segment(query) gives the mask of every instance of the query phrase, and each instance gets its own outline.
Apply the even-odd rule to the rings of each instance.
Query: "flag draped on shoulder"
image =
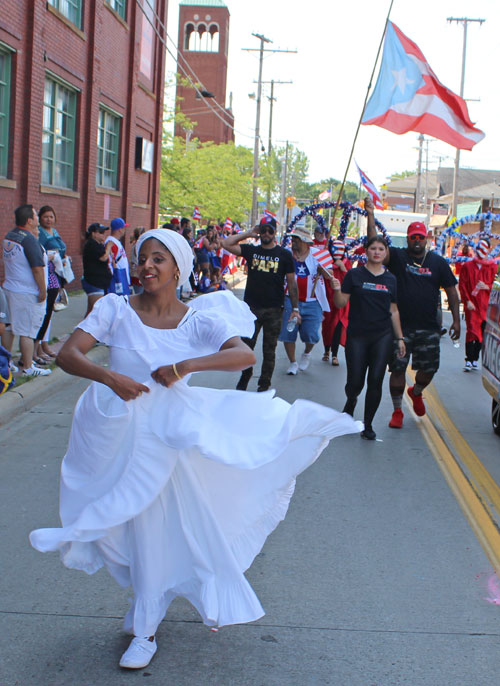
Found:
[[[356,164],[357,169],[360,176],[361,183],[368,192],[372,198],[375,208],[379,209],[383,209],[383,204],[381,198],[380,193],[376,187],[366,174],[361,170],[357,163]]]
[[[388,21],[381,66],[375,88],[366,106],[362,121],[366,125],[376,125],[398,134],[414,131],[435,137],[457,148],[469,150],[484,138],[484,133],[475,127],[470,120],[465,100],[454,93],[440,82],[417,45],[413,42],[392,22]]]
[[[195,206],[193,211],[192,218],[195,220],[201,220],[201,213],[198,207],[196,206]]]

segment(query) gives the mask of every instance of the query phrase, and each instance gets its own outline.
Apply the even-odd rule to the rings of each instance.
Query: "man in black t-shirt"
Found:
[[[427,248],[427,230],[423,222],[412,222],[407,229],[407,248],[390,248],[389,255],[385,263],[397,279],[397,300],[406,348],[406,356],[399,359],[395,353],[390,365],[390,390],[394,408],[393,414],[388,426],[392,428],[402,428],[403,423],[402,400],[405,387],[405,375],[410,356],[412,357],[412,368],[416,370],[415,385],[407,389],[415,412],[419,417],[425,414],[425,407],[422,396],[422,391],[431,381],[439,366],[440,350],[440,325],[438,314],[441,287],[446,292],[453,319],[450,334],[451,340],[458,340],[460,336],[459,302],[456,286],[457,282],[448,264],[445,259]],[[373,201],[368,197],[365,201],[368,223],[368,238],[376,234]]]
[[[248,271],[244,300],[256,317],[254,336],[250,339],[242,339],[254,350],[260,330],[263,329],[263,358],[261,372],[258,384],[258,392],[269,389],[275,364],[275,352],[281,327],[284,302],[284,286],[286,281],[293,309],[290,318],[295,317],[300,323],[300,316],[298,308],[298,295],[293,258],[289,251],[276,244],[276,220],[263,218],[258,226],[246,232],[232,235],[222,240],[222,247],[237,256],[241,256],[246,260]],[[253,372],[251,367],[243,370],[236,388],[245,391]],[[260,237],[260,245],[240,244],[246,239]]]

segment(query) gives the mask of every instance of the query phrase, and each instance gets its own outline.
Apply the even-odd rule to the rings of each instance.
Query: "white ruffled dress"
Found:
[[[256,620],[265,613],[244,574],[270,533],[285,516],[298,474],[314,462],[333,437],[360,431],[361,425],[349,416],[303,399],[291,404],[273,396],[275,392],[253,393],[188,386],[185,379],[168,389],[154,382],[150,375],[157,367],[218,351],[231,336],[252,336],[255,320],[248,307],[228,291],[198,297],[175,330],[148,328],[124,298],[111,294],[99,300],[91,313],[78,327],[110,347],[110,368],[149,386],[150,392],[126,403],[106,386],[93,382],[77,402],[67,453],[62,464],[60,498],[61,528],[39,529],[30,533],[31,544],[41,552],[59,550],[64,565],[92,574],[104,565],[120,585],[133,587],[134,598],[123,627],[138,636],[153,635],[175,596],[185,596],[199,612],[205,624],[219,626]]]

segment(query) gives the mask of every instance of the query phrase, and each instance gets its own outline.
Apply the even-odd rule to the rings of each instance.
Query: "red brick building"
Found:
[[[180,83],[177,87],[177,95],[181,112],[197,125],[191,133],[177,124],[175,128],[175,135],[185,137],[195,136],[203,142],[212,141],[218,144],[234,141],[234,119],[231,108],[225,108],[228,58],[229,26],[229,11],[222,0],[186,0],[180,3],[178,43],[178,64],[177,73],[184,81],[187,77],[195,83],[200,83],[199,93],[193,88]]]
[[[96,220],[108,225],[112,217],[122,216],[132,226],[156,227],[157,223],[163,107],[165,50],[162,41],[163,31],[159,22],[166,23],[167,0],[16,0],[9,3],[9,11],[0,13],[0,240],[14,224],[13,210],[22,203],[53,206],[57,215],[57,229],[67,244],[77,278],[81,273],[81,252],[85,228]]]

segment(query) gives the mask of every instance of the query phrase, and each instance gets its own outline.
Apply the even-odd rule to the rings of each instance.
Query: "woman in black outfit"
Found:
[[[86,234],[86,241],[84,245],[82,258],[83,264],[83,275],[81,281],[83,290],[87,293],[88,301],[86,316],[90,313],[96,301],[102,297],[107,293],[112,277],[112,272],[109,263],[109,259],[112,243],[104,244],[105,238],[104,234],[109,228],[97,223],[93,223],[88,228]]]
[[[387,241],[381,236],[375,236],[366,243],[367,264],[348,271],[341,285],[338,279],[333,279],[334,299],[335,305],[340,308],[350,302],[345,353],[347,368],[347,380],[345,388],[347,400],[343,411],[353,415],[357,399],[363,388],[367,371],[368,373],[364,413],[365,430],[360,435],[367,440],[374,440],[376,435],[372,427],[372,422],[381,400],[383,380],[386,368],[392,352],[394,337],[397,342],[399,356],[405,356],[405,347],[396,300],[397,291],[396,278],[384,267],[383,262],[388,250]]]

